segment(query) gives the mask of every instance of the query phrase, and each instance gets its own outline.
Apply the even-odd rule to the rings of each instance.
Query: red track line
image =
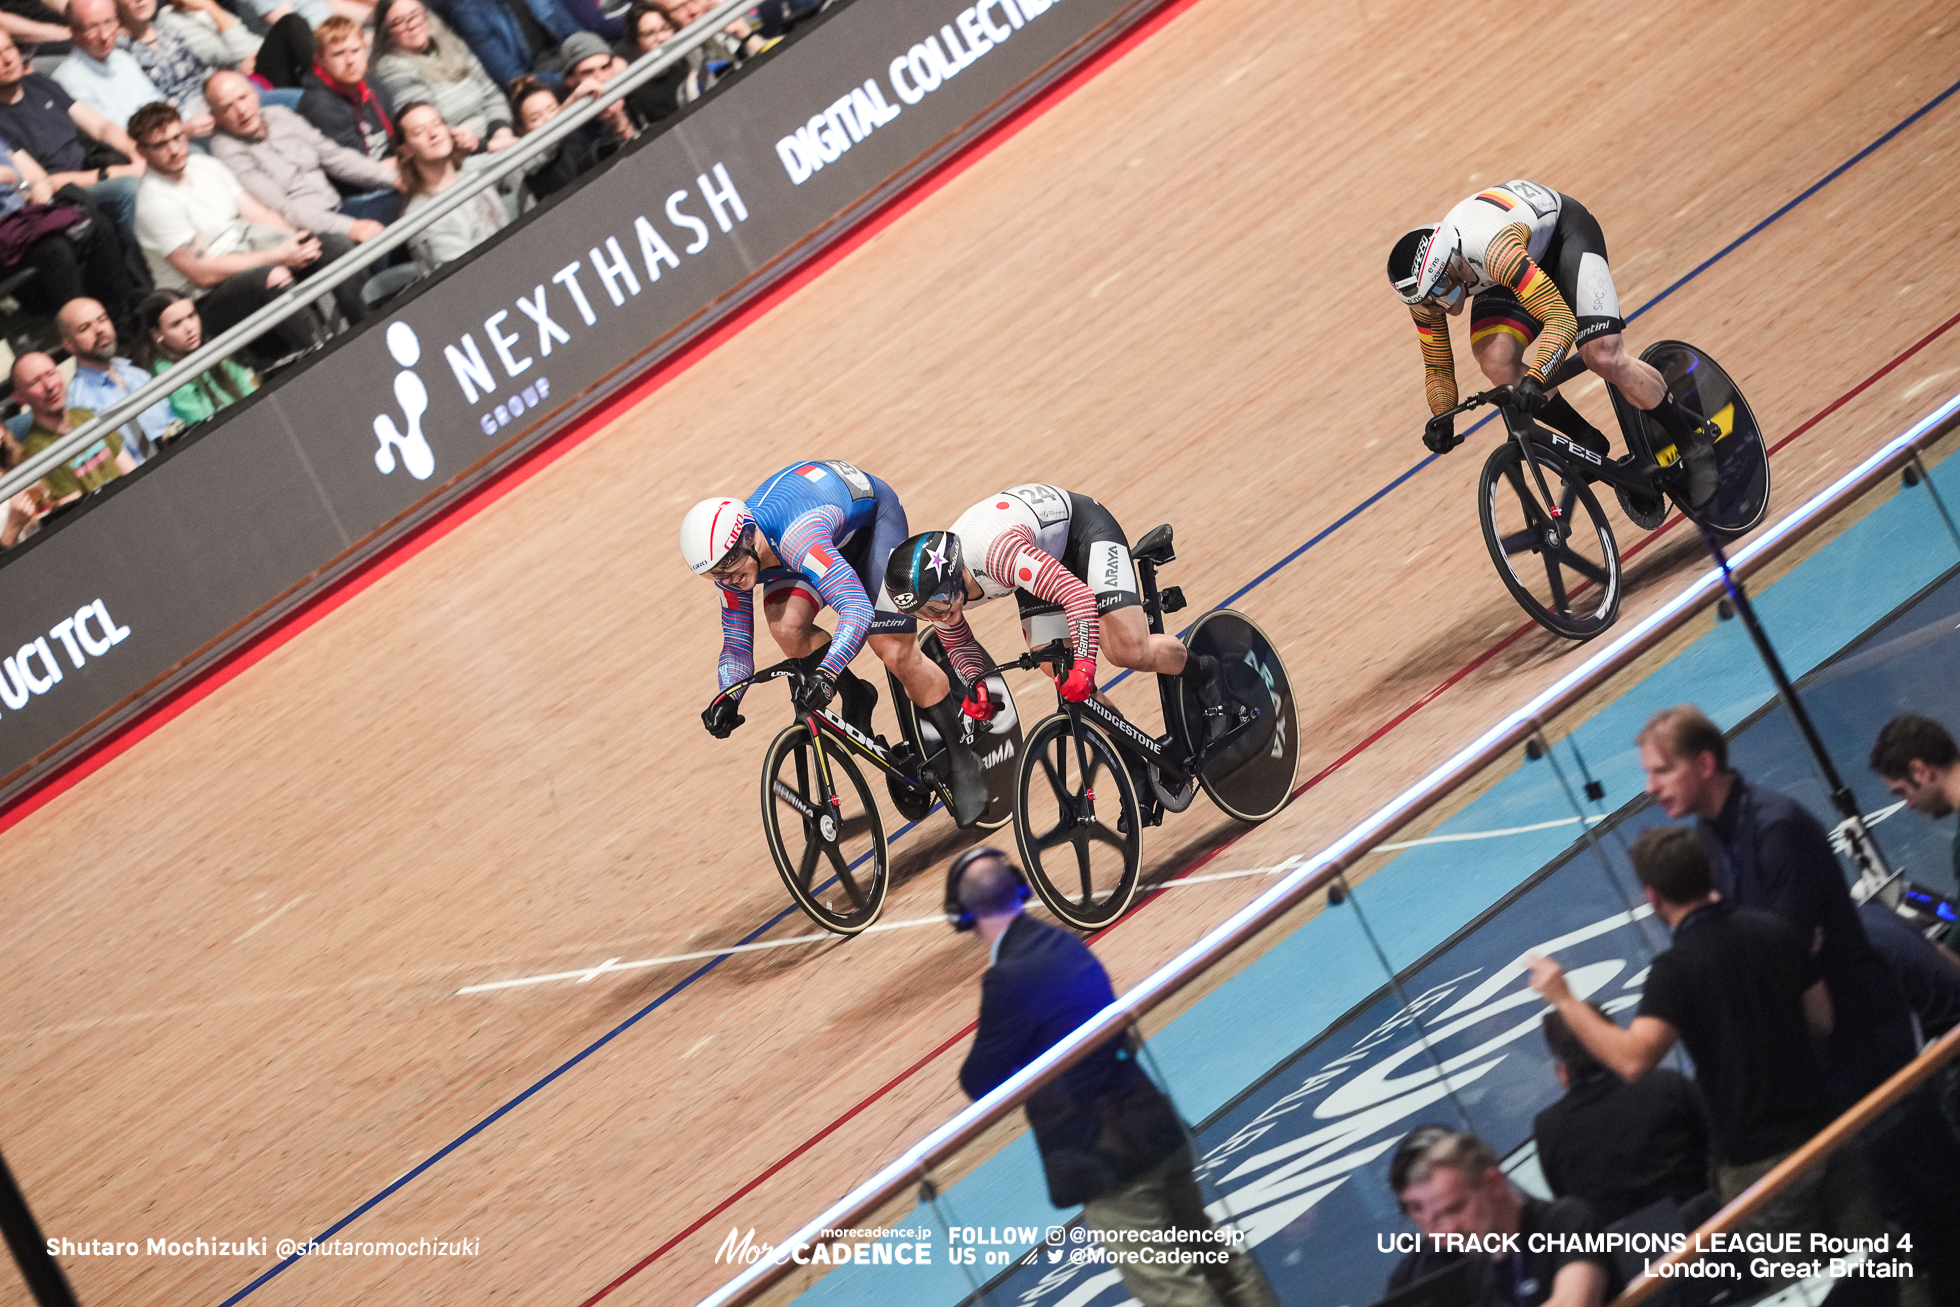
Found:
[[[978,1026],[972,1022],[788,1154],[579,1306],[590,1307],[684,1240],[803,1153],[955,1045]],[[1537,626],[1528,621],[1433,687],[1290,793],[1289,803],[1324,780]],[[1960,323],[1958,313],[1768,448],[1768,456],[1780,451]],[[1139,910],[1157,898],[1166,886],[1195,872],[1250,833],[1250,827],[1196,859],[1144,896],[1130,912],[1088,938],[1095,942],[1137,915]],[[1683,519],[1677,514],[1626,552],[1628,558]]]
[[[977,1019],[955,1033],[936,1048],[752,1179],[690,1225],[581,1303],[579,1307],[588,1307],[604,1298],[797,1158],[913,1075],[950,1048],[962,1041],[977,1028]]]
[[[1960,314],[1956,314],[1857,385],[1797,427],[1789,434],[1768,448],[1765,456],[1772,456],[1882,379],[1960,322]],[[1662,534],[1687,519],[1677,513],[1622,554],[1622,560],[1633,557]]]
[[[716,350],[882,232],[1065,99],[1197,0],[1171,0],[1126,36],[1021,107],[892,200],[794,274],[585,415],[572,426],[424,524],[383,553],[346,576],[209,669],[169,693],[135,719],[43,779],[0,814],[2,833],[117,757],[472,518]]]

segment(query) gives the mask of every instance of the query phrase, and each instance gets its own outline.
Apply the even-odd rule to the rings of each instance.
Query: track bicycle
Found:
[[[1140,875],[1143,830],[1188,807],[1201,787],[1226,814],[1243,821],[1260,822],[1278,812],[1290,796],[1298,762],[1297,715],[1286,670],[1271,641],[1248,616],[1222,607],[1204,613],[1182,637],[1191,653],[1217,657],[1228,693],[1221,733],[1214,734],[1207,711],[1181,677],[1156,675],[1166,734],[1152,737],[1096,695],[1078,704],[1058,699],[1058,711],[1033,727],[1023,745],[1015,786],[1014,818],[1017,843],[1031,886],[1052,913],[1078,930],[1095,930],[1118,918],[1135,897]],[[1156,570],[1174,559],[1172,528],[1166,523],[1147,533],[1132,552],[1150,632],[1163,634],[1163,615],[1186,606],[1180,588],[1157,589]],[[1062,646],[1048,646],[1033,655],[1064,674],[1071,660]]]
[[[990,831],[1006,824],[1012,814],[1014,767],[1021,741],[1019,719],[1001,671],[1011,667],[1033,667],[1032,654],[988,671],[983,679],[1000,710],[992,722],[980,723],[962,715],[963,738],[943,742],[893,678],[891,683],[902,730],[899,744],[861,730],[843,717],[839,704],[814,712],[797,711],[796,720],[775,737],[764,754],[760,794],[764,833],[774,864],[794,900],[819,926],[841,935],[856,935],[878,920],[889,886],[888,844],[881,813],[854,755],[885,774],[892,799],[909,820],[922,820],[936,800],[955,812],[949,780],[930,764],[944,746],[978,753],[988,800],[971,827]],[[716,703],[767,680],[787,679],[795,690],[809,671],[793,658],[759,670],[718,693]],[[951,669],[934,632],[921,643],[928,656]]]
[[[1590,483],[1611,484],[1627,517],[1646,531],[1660,527],[1671,503],[1693,522],[1725,537],[1739,536],[1759,524],[1767,511],[1771,483],[1766,450],[1754,413],[1728,374],[1698,347],[1665,339],[1649,346],[1640,357],[1660,372],[1677,404],[1714,425],[1718,489],[1700,509],[1688,503],[1681,456],[1672,437],[1614,387],[1608,388],[1629,454],[1612,460],[1530,420],[1519,408],[1516,389],[1505,384],[1474,395],[1448,413],[1462,413],[1488,403],[1498,407],[1510,438],[1487,458],[1478,484],[1478,510],[1485,542],[1500,577],[1516,601],[1540,626],[1568,639],[1587,640],[1611,626],[1622,598],[1621,565],[1616,539]],[[1554,380],[1574,375],[1572,362]]]

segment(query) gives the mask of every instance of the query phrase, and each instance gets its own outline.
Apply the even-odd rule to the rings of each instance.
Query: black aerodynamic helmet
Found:
[[[963,564],[961,547],[957,536],[948,531],[934,531],[912,536],[893,549],[885,569],[885,587],[893,604],[903,613],[912,614],[933,600],[950,597],[962,584]]]

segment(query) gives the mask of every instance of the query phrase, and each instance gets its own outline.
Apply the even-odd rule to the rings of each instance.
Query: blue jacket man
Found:
[[[1058,1208],[1082,1204],[1085,1223],[1109,1251],[1140,1254],[1118,1264],[1124,1286],[1146,1307],[1223,1304],[1227,1307],[1279,1307],[1262,1271],[1241,1241],[1216,1232],[1194,1176],[1192,1149],[1174,1107],[1137,1063],[1135,1040],[1121,1036],[1108,1040],[1032,1096],[1024,1105],[1043,1164],[1050,1199]],[[1019,870],[1000,851],[977,847],[959,856],[949,870],[945,906],[957,930],[973,929],[990,945],[992,964],[983,977],[981,1009],[974,1044],[960,1071],[961,1088],[976,1100],[997,1088],[1115,1000],[1108,974],[1086,945],[1072,933],[1031,919],[1021,911],[1029,890]],[[1223,1251],[1224,1263],[1208,1260]]]

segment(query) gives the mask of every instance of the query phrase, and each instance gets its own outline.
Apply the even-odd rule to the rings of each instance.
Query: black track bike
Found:
[[[909,820],[922,820],[936,799],[955,811],[948,783],[927,760],[939,756],[943,741],[894,680],[890,681],[901,726],[902,742],[893,745],[846,722],[837,704],[815,712],[802,712],[773,739],[764,756],[760,797],[765,836],[773,862],[797,905],[824,929],[843,935],[856,935],[878,920],[889,885],[889,854],[883,818],[857,759],[886,774],[891,799]],[[1000,668],[992,668],[984,680],[1000,710],[992,722],[978,723],[962,716],[963,737],[944,745],[978,753],[988,793],[985,807],[970,827],[989,830],[1005,825],[1012,816],[1014,767],[1021,742],[1019,720]],[[807,672],[797,660],[787,660],[762,669],[717,694],[716,703],[762,682],[786,678],[794,691]],[[921,642],[927,656],[950,668],[934,633]],[[1004,667],[1035,665],[1028,656]]]
[[[1719,483],[1708,503],[1696,510],[1686,500],[1686,475],[1672,437],[1614,388],[1608,387],[1629,453],[1624,459],[1610,459],[1532,421],[1518,408],[1515,388],[1503,385],[1474,395],[1449,413],[1463,413],[1487,403],[1499,407],[1510,439],[1486,460],[1479,483],[1478,510],[1485,542],[1502,581],[1521,607],[1541,626],[1567,639],[1586,640],[1610,627],[1622,598],[1620,557],[1614,535],[1590,482],[1611,484],[1628,519],[1647,531],[1661,526],[1671,503],[1691,520],[1727,538],[1752,530],[1767,512],[1771,481],[1766,450],[1755,416],[1730,376],[1699,348],[1677,341],[1658,341],[1640,357],[1660,371],[1678,405],[1720,429],[1714,445]]]
[[[1227,814],[1242,821],[1260,822],[1278,812],[1292,792],[1298,757],[1297,716],[1285,668],[1270,640],[1248,616],[1222,607],[1203,614],[1183,637],[1190,650],[1218,658],[1229,695],[1222,732],[1213,739],[1212,720],[1184,681],[1175,676],[1156,676],[1167,734],[1151,736],[1097,697],[1077,704],[1058,699],[1058,711],[1033,727],[1022,747],[1014,810],[1017,843],[1030,883],[1049,911],[1078,930],[1095,930],[1118,918],[1134,899],[1141,871],[1142,830],[1189,806],[1200,786]],[[1157,588],[1156,569],[1174,560],[1171,526],[1163,524],[1146,534],[1132,552],[1150,632],[1163,633],[1163,615],[1186,606],[1179,588]],[[1030,655],[1066,673],[1068,659],[1062,646],[1049,646]]]

